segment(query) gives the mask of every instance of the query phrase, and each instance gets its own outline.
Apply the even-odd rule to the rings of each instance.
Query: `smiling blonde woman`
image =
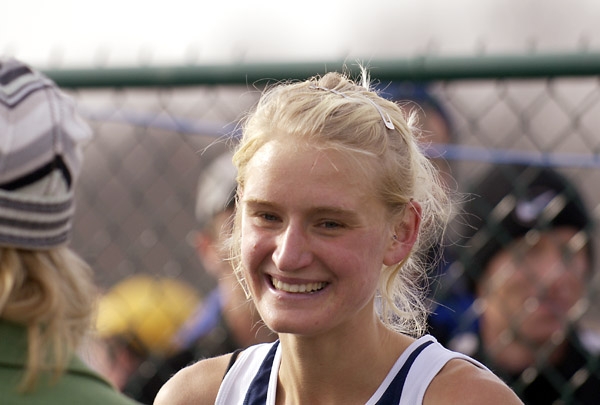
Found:
[[[238,197],[232,244],[232,257],[240,282],[254,303],[266,325],[280,336],[276,343],[253,346],[241,352],[205,360],[180,371],[159,392],[155,404],[217,403],[222,404],[521,404],[513,392],[483,365],[462,354],[449,351],[424,332],[426,313],[420,287],[426,273],[420,254],[440,238],[452,205],[433,166],[418,148],[418,136],[398,106],[370,91],[366,72],[360,85],[341,74],[331,73],[302,82],[284,83],[268,90],[245,123],[243,136],[233,159],[238,171]]]

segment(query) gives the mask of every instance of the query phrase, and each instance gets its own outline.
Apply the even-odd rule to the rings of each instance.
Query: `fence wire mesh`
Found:
[[[176,278],[192,286],[201,294],[207,294],[216,283],[201,267],[194,246],[196,186],[200,173],[226,146],[221,139],[231,133],[237,121],[259,97],[259,91],[248,86],[222,84],[215,86],[193,86],[130,88],[126,87],[70,90],[94,129],[95,137],[85,150],[86,158],[78,192],[78,203],[72,245],[94,268],[100,285],[107,289],[126,277],[137,274]],[[447,110],[452,122],[454,142],[445,148],[444,156],[450,163],[458,189],[463,192],[487,169],[504,163],[526,163],[539,167],[554,167],[574,182],[583,195],[591,217],[597,220],[600,214],[600,83],[597,76],[584,77],[435,81],[429,84],[431,92]],[[552,367],[530,367],[510,382],[521,395],[538,374],[547,374],[562,397],[563,403],[577,403],[571,393],[593,375],[598,379],[598,340],[590,339],[587,344],[595,348],[584,352],[587,366],[566,380]],[[576,317],[588,332],[600,332],[598,314],[598,277],[593,276],[579,300]],[[435,300],[445,303],[459,272],[451,266],[443,281],[433,285],[439,287]],[[475,300],[466,308],[455,308],[459,323],[466,323],[469,316],[482,312]],[[597,251],[598,238],[595,232],[592,243]],[[592,272],[597,274],[597,263]]]

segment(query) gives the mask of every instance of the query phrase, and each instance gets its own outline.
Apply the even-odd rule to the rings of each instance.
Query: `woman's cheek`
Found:
[[[246,227],[242,229],[242,236],[241,251],[243,267],[246,271],[253,271],[262,260],[259,256],[261,255],[261,249],[263,245],[259,233],[253,230],[252,227]]]

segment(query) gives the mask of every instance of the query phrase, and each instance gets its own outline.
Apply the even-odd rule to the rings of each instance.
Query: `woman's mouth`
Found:
[[[310,293],[318,291],[324,288],[328,284],[324,282],[320,282],[301,284],[291,284],[283,282],[271,277],[271,281],[274,288],[285,292],[294,293]]]

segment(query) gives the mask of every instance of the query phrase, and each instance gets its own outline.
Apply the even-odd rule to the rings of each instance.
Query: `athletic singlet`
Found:
[[[483,369],[487,369],[484,365],[466,355],[448,350],[436,341],[434,337],[426,335],[412,343],[400,356],[373,396],[367,401],[366,405],[410,405],[421,404],[426,390],[433,379],[447,362],[453,359],[463,359]],[[239,356],[222,381],[215,404],[220,405],[274,405],[279,367],[281,359],[281,349],[278,341],[273,343],[258,344],[245,349]]]

